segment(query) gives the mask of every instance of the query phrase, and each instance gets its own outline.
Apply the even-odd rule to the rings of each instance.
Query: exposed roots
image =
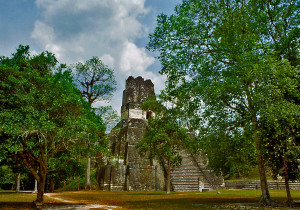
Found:
[[[259,206],[268,206],[277,207],[279,206],[279,202],[274,200],[269,197],[267,198],[263,196],[261,196],[259,202]]]
[[[266,206],[273,207],[291,207],[291,208],[299,205],[296,204],[298,203],[296,203],[289,201],[281,202],[274,200],[270,198],[267,199],[262,196],[261,197],[259,201],[259,206],[264,207],[268,207]]]
[[[41,209],[42,210],[42,208],[44,204],[43,202],[34,201],[33,203],[35,208],[39,210]]]

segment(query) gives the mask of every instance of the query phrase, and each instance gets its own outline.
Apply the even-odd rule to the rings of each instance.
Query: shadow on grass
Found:
[[[0,205],[0,209],[3,210],[16,210],[14,209],[18,210],[20,209],[24,210],[31,209],[35,209],[35,207],[33,203],[34,202],[1,202]]]
[[[125,202],[124,207],[130,209],[205,209],[203,210],[210,209],[263,209],[270,210],[275,208],[271,206],[262,207],[259,203],[257,199],[248,198],[238,199],[225,199],[203,198],[205,199],[199,198],[179,198],[175,199],[155,199],[151,200],[129,201]],[[284,202],[280,202],[275,206],[277,210],[284,209],[282,210],[291,209],[299,209],[300,203],[294,203],[293,207],[288,207]]]
[[[213,199],[207,198],[203,199],[197,198],[185,198],[167,199],[162,199],[145,200],[137,201],[126,201],[124,207],[129,209],[134,208],[134,209],[138,208],[143,209],[218,209],[219,207],[223,207],[229,204],[232,205],[240,206],[240,204],[244,205],[245,206],[258,206],[257,204],[257,200],[251,199],[238,199],[240,200],[232,199],[225,199],[227,200],[221,199]]]

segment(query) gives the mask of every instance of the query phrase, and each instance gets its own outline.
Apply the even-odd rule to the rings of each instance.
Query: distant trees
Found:
[[[116,88],[116,83],[114,73],[115,72],[106,65],[97,57],[93,57],[84,63],[79,62],[72,67],[73,74],[77,84],[77,86],[80,90],[82,96],[86,99],[89,104],[90,108],[97,102],[104,100],[108,100]],[[91,189],[90,172],[90,153],[88,150],[87,156],[86,179],[86,184],[85,189]],[[93,141],[89,137],[91,133],[87,133],[87,147],[89,148],[94,145]]]
[[[62,72],[57,66],[57,61],[54,55],[49,52],[43,52],[39,55],[31,56],[29,52],[29,46],[24,46],[20,45],[15,54],[10,58],[2,57],[0,60],[0,119],[1,123],[0,128],[0,161],[12,157],[17,157],[21,159],[24,165],[31,173],[38,183],[38,191],[36,203],[43,203],[43,197],[45,186],[46,175],[50,172],[54,172],[60,168],[65,168],[64,164],[74,160],[74,158],[84,146],[85,142],[81,134],[89,132],[93,129],[91,138],[95,138],[99,145],[103,146],[103,135],[105,131],[105,127],[100,117],[97,117],[94,111],[82,97],[80,91],[76,88],[69,71]]]
[[[228,144],[233,144],[237,136],[244,140],[250,151],[255,151],[256,159],[259,170],[262,193],[261,201],[266,204],[272,203],[268,189],[265,170],[266,152],[266,144],[271,143],[263,134],[265,126],[277,128],[277,123],[273,124],[269,122],[283,122],[284,128],[293,127],[299,122],[299,22],[298,14],[299,10],[299,1],[287,0],[268,1],[236,0],[228,1],[184,0],[181,5],[176,6],[174,14],[169,16],[162,14],[158,17],[156,30],[150,35],[149,49],[160,52],[158,57],[162,65],[160,73],[167,76],[167,86],[164,92],[165,98],[175,104],[178,110],[186,114],[191,121],[191,127],[199,132],[203,138],[212,137],[216,129],[228,139]],[[219,147],[219,141],[207,141],[209,148]],[[284,142],[288,142],[291,136],[283,134],[280,144]],[[247,156],[251,153],[246,150]],[[221,142],[225,146],[227,142]],[[233,154],[240,152],[236,150]]]

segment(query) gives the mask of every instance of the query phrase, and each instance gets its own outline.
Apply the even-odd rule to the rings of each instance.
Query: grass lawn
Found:
[[[64,201],[56,199],[58,198],[69,201],[68,204],[72,203],[75,204],[99,204],[115,206],[126,209],[225,209],[231,209],[237,205],[244,205],[250,207],[247,209],[259,208],[257,203],[261,194],[260,190],[220,190],[220,194],[215,191],[201,193],[201,192],[172,193],[166,196],[165,192],[117,192],[95,191],[78,191],[54,193],[48,194],[45,198],[45,203],[61,203]],[[2,204],[8,205],[8,203],[21,205],[35,200],[36,195],[28,193],[0,192],[0,210]],[[284,190],[270,190],[271,195],[275,200],[282,201],[286,201],[286,195]],[[300,203],[300,191],[291,191],[294,200]]]

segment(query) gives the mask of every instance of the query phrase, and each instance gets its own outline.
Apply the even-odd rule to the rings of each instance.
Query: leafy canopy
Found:
[[[295,130],[299,121],[299,97],[299,33],[299,1],[289,0],[271,0],[267,1],[245,0],[184,0],[175,9],[175,14],[169,16],[162,13],[158,18],[156,30],[151,34],[148,49],[160,52],[158,57],[162,66],[160,73],[167,76],[166,88],[163,93],[164,100],[169,101],[174,104],[177,110],[177,116],[198,134],[200,141],[196,145],[202,146],[210,158],[210,165],[228,175],[235,171],[247,171],[252,164],[255,154],[259,168],[262,186],[263,200],[269,203],[269,195],[267,190],[263,156],[264,158],[269,152],[266,145],[275,143],[279,149],[290,140],[294,141],[290,134],[271,138],[278,140],[272,142],[266,136],[264,130]],[[239,164],[231,164],[243,156]],[[220,158],[215,158],[216,152]]]

